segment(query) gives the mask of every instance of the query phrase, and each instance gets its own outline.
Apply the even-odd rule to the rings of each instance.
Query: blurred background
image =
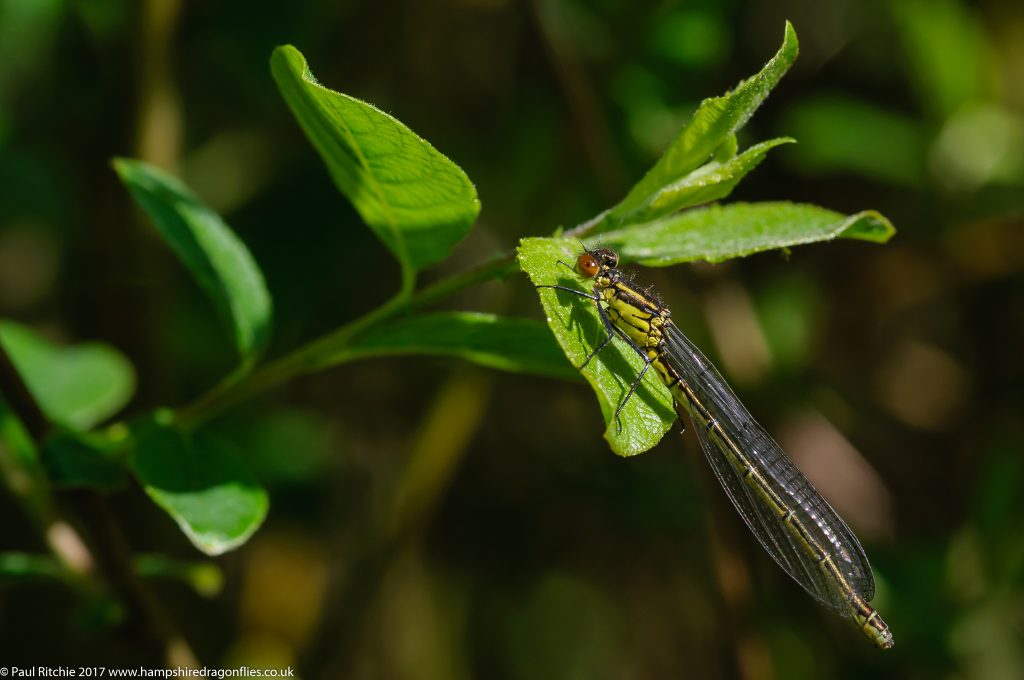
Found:
[[[230,412],[208,427],[236,444],[271,494],[265,526],[243,547],[200,568],[204,577],[153,581],[161,605],[208,666],[295,666],[305,677],[412,678],[918,677],[1024,678],[1024,5],[1013,1],[907,0],[654,1],[578,0],[319,1],[287,3],[84,0],[0,0],[0,313],[64,343],[101,339],[127,353],[139,375],[139,391],[127,415],[192,400],[233,367],[232,345],[204,295],[137,212],[108,164],[112,155],[136,156],[176,172],[238,231],[263,270],[275,303],[275,356],[387,300],[397,286],[398,268],[337,191],[278,95],[268,70],[270,50],[286,42],[301,48],[320,82],[391,112],[466,170],[484,205],[477,228],[432,278],[514,247],[519,238],[582,222],[618,200],[649,166],[698,104],[758,70],[780,45],[785,18],[794,22],[802,47],[796,65],[743,132],[740,145],[787,134],[800,142],[773,152],[729,200],[796,200],[844,211],[880,209],[899,229],[887,247],[843,240],[725,263],[642,271],[670,304],[677,322],[717,361],[742,398],[861,537],[877,574],[876,605],[895,633],[895,649],[879,653],[848,623],[819,607],[770,560],[730,508],[691,438],[670,434],[654,451],[620,460],[605,445],[595,398],[583,384],[491,372],[444,359],[369,360],[303,379]],[[124,633],[138,622],[102,623],[57,581],[0,584],[0,664],[154,665],[154,656]],[[200,562],[201,556],[135,485],[103,498],[134,551]],[[536,296],[523,275],[473,288],[444,306],[540,318]],[[9,493],[0,495],[0,550],[42,551],[41,542]],[[87,492],[68,490],[63,497],[73,509]]]

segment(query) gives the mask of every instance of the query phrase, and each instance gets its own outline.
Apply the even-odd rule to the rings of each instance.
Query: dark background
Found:
[[[319,81],[391,112],[460,165],[477,185],[483,208],[476,230],[427,281],[514,246],[519,238],[582,222],[619,199],[650,165],[702,98],[721,93],[760,68],[781,43],[785,18],[795,23],[801,58],[741,135],[740,144],[790,134],[800,143],[774,152],[729,199],[808,201],[844,212],[880,209],[899,229],[886,247],[841,240],[722,264],[647,270],[679,322],[718,363],[751,409],[859,534],[876,570],[876,604],[895,635],[895,649],[879,653],[851,626],[815,604],[762,552],[723,497],[694,444],[673,434],[642,457],[618,460],[604,444],[595,399],[583,385],[491,372],[440,359],[371,360],[300,380],[235,410],[209,427],[238,444],[272,495],[269,520],[247,545],[215,561],[225,576],[220,594],[205,598],[175,580],[155,583],[160,600],[205,663],[216,667],[300,665],[307,677],[417,678],[918,677],[1024,677],[1024,398],[1024,5],[1018,2],[790,0],[772,3],[482,0],[282,3],[83,0],[0,0],[0,312],[67,343],[102,339],[128,354],[139,373],[139,392],[127,415],[191,401],[233,367],[231,343],[201,291],[136,211],[108,164],[115,154],[139,157],[176,172],[239,232],[264,272],[276,306],[272,356],[283,353],[388,299],[397,285],[398,268],[337,191],[275,90],[267,63],[273,46],[290,42],[303,51]],[[121,628],[101,625],[57,582],[0,586],[0,663],[156,664]],[[202,557],[137,487],[105,498],[134,549],[195,561]],[[542,318],[525,276],[469,289],[443,307]],[[0,549],[38,551],[42,546],[16,504],[0,495]]]

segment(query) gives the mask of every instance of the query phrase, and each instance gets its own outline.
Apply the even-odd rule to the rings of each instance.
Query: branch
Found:
[[[34,441],[41,442],[48,437],[52,429],[49,422],[26,385],[2,343],[0,343],[0,392],[4,397],[8,406],[22,423]]]
[[[175,421],[179,426],[192,427],[205,421],[238,403],[282,384],[295,377],[326,369],[344,363],[330,360],[362,333],[391,319],[427,306],[471,285],[506,275],[515,270],[515,252],[511,251],[494,256],[475,266],[439,281],[410,296],[401,293],[390,301],[355,320],[294,350],[282,357],[263,366],[241,379],[229,379],[176,412]]]
[[[60,564],[70,584],[88,599],[96,600],[110,597],[110,587],[98,571],[96,554],[73,525],[60,512],[51,486],[37,459],[28,460],[15,454],[4,442],[0,440],[0,476],[37,528],[43,541]],[[105,539],[106,559],[110,566],[110,580],[144,618],[151,633],[162,646],[164,661],[168,667],[197,666],[196,658],[186,641],[165,613],[152,590],[133,570],[130,551],[119,530],[107,513],[100,513],[100,528]],[[38,452],[54,428],[31,393],[4,347],[0,342],[0,395],[4,395],[0,404],[5,404],[24,427]],[[97,505],[101,505],[100,497],[92,493]]]

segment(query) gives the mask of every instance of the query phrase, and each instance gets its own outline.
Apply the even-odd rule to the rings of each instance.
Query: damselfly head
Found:
[[[618,254],[611,250],[606,248],[596,248],[592,250],[585,250],[578,258],[576,263],[578,272],[585,278],[592,278],[598,274],[601,270],[614,269],[618,263]]]
[[[593,278],[600,269],[600,265],[595,256],[588,252],[583,252],[578,258],[576,264],[576,268],[580,275],[585,278]]]

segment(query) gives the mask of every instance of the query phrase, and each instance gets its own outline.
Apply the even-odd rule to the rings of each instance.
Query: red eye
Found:
[[[596,258],[589,253],[582,253],[577,260],[577,268],[580,274],[585,278],[591,278],[595,276],[599,269],[599,264]]]

